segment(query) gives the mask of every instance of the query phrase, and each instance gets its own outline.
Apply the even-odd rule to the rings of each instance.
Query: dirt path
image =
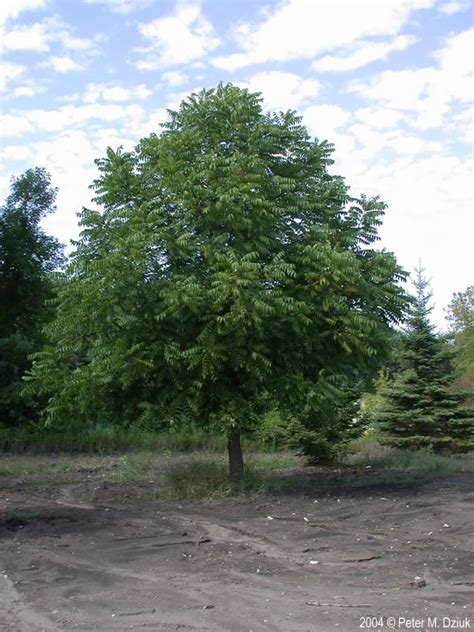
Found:
[[[443,617],[472,619],[474,526],[473,495],[466,478],[461,484],[437,490],[435,485],[395,492],[385,489],[354,493],[329,493],[287,497],[177,503],[137,500],[138,488],[133,484],[96,487],[93,499],[87,486],[80,484],[51,488],[44,492],[15,487],[0,495],[0,628],[1,632],[73,631],[103,632],[129,630],[206,630],[218,632],[324,632],[337,629],[350,632],[362,629],[360,617],[384,616],[383,630],[388,630],[387,617],[396,617],[396,629],[408,629],[398,617],[421,619],[438,616],[440,630]]]

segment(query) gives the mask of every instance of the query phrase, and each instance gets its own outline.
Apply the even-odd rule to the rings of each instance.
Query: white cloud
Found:
[[[443,14],[448,15],[452,15],[459,12],[467,10],[471,5],[470,0],[449,0],[443,3],[438,7],[438,11]]]
[[[46,23],[50,30],[50,38],[59,42],[66,50],[83,51],[87,51],[94,47],[97,41],[101,40],[103,36],[97,35],[92,39],[74,36],[71,32],[71,28],[61,20],[56,18],[52,18],[46,21]]]
[[[30,25],[17,25],[10,28],[6,26],[0,27],[0,51],[27,51],[39,53],[49,52],[52,48],[56,53],[54,59],[60,59],[62,50],[72,50],[88,54],[93,53],[97,42],[104,37],[98,34],[92,39],[77,37],[73,34],[70,26],[57,16],[51,16],[41,21]]]
[[[21,65],[6,61],[0,63],[0,92],[3,92],[6,88],[8,83],[13,80],[21,76],[25,72],[26,68]]]
[[[439,323],[442,318],[442,307],[448,303],[452,293],[457,289],[462,290],[472,282],[472,271],[466,263],[466,255],[472,251],[472,206],[467,192],[472,191],[472,174],[474,165],[471,160],[463,160],[456,157],[434,152],[430,155],[422,157],[415,154],[398,162],[381,164],[376,161],[358,181],[361,185],[364,179],[377,184],[377,191],[389,205],[381,232],[385,245],[396,250],[399,262],[412,271],[420,258],[436,283],[436,294],[437,308],[434,316]]]
[[[6,0],[0,3],[0,26],[4,25],[9,19],[15,19],[23,11],[43,8],[46,4],[46,0]]]
[[[67,56],[52,56],[47,60],[47,65],[51,66],[54,71],[59,73],[63,73],[73,71],[81,71],[85,68],[71,58]]]
[[[27,50],[31,51],[44,52],[49,50],[48,39],[48,34],[44,24],[39,23],[28,26],[20,26],[14,29],[4,33],[1,39],[0,46],[6,50]]]
[[[30,97],[40,93],[44,91],[44,88],[37,86],[33,84],[25,84],[15,88],[13,94],[14,97],[23,97],[25,96]]]
[[[22,145],[12,145],[5,147],[0,150],[0,160],[25,161],[29,162],[34,159],[34,155],[32,151],[29,147]]]
[[[439,65],[411,70],[386,71],[378,75],[368,83],[357,81],[348,84],[348,90],[358,94],[377,107],[404,111],[406,123],[418,129],[429,129],[441,126],[445,120],[453,103],[471,103],[473,98],[472,81],[474,66],[474,57],[472,53],[474,45],[474,28],[446,39],[443,46],[435,55]]]
[[[335,105],[318,105],[308,107],[303,111],[304,121],[312,133],[320,138],[327,138],[332,135],[338,130],[346,126],[351,117],[351,114],[339,106]]]
[[[0,125],[6,129],[4,133],[14,136],[36,131],[41,133],[56,132],[102,121],[114,122],[126,121],[130,126],[142,122],[145,117],[144,109],[137,105],[94,104],[76,106],[66,105],[54,110],[46,110],[42,109],[18,111],[17,113],[0,116]],[[92,127],[89,133],[93,134]]]
[[[474,112],[472,108],[467,108],[452,116],[451,115],[448,129],[450,134],[466,143],[471,147],[474,145]]]
[[[151,4],[154,0],[82,0],[87,4],[99,5],[103,5],[113,12],[124,14],[133,13],[131,12],[137,11]]]
[[[161,79],[166,82],[170,86],[175,87],[183,84],[188,81],[188,76],[184,72],[178,71],[169,71],[162,74]]]
[[[378,42],[362,41],[357,43],[352,50],[343,55],[329,55],[317,60],[312,64],[312,68],[318,71],[347,71],[356,69],[378,60],[385,60],[391,52],[404,50],[415,42],[416,38],[412,36],[399,36],[388,42]]]
[[[265,106],[270,110],[280,110],[297,109],[303,101],[309,97],[314,97],[318,95],[320,87],[319,82],[314,79],[303,79],[299,75],[292,73],[276,71],[270,71],[268,72],[261,72],[251,76],[246,82],[238,84],[243,87],[247,88],[252,92],[261,92],[264,99]]]
[[[87,103],[95,103],[101,100],[103,101],[122,102],[133,100],[144,100],[153,93],[143,84],[138,85],[130,88],[124,88],[116,86],[108,86],[104,84],[97,84],[91,83],[87,85],[86,93],[83,97],[83,101]]]
[[[361,0],[322,0],[311,2],[307,0],[288,0],[276,8],[261,25],[242,23],[234,30],[234,36],[241,49],[240,52],[218,57],[213,60],[214,66],[227,70],[233,70],[251,64],[313,57],[319,53],[348,46],[363,38],[379,36],[396,36],[415,10],[430,7],[435,0],[387,0],[371,2],[369,6]]]
[[[387,129],[396,127],[403,117],[403,113],[399,111],[386,108],[369,107],[358,109],[355,113],[356,117],[361,121],[368,124],[375,129]]]
[[[31,132],[35,129],[32,123],[25,117],[8,114],[0,115],[0,126],[2,137],[11,137],[20,136],[23,134]]]
[[[214,34],[211,23],[201,14],[200,7],[194,4],[179,5],[173,16],[158,18],[150,22],[139,24],[140,34],[151,43],[148,47],[136,50],[145,54],[145,58],[139,60],[134,64],[141,70],[151,70],[172,65],[185,64],[203,57],[218,46],[219,40]]]

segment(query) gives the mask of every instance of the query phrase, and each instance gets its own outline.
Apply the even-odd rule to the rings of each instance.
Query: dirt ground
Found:
[[[396,486],[379,484],[362,487],[328,487],[326,472],[320,467],[302,494],[187,502],[154,500],[149,492],[155,484],[151,481],[117,482],[89,480],[37,487],[8,476],[0,476],[0,628],[1,632],[73,631],[101,632],[130,630],[244,632],[310,632],[406,629],[466,629],[466,620],[473,629],[473,571],[474,527],[472,473],[456,474],[442,480]]]

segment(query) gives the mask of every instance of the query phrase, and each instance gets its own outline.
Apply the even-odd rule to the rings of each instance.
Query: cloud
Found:
[[[111,11],[120,14],[128,14],[142,9],[151,4],[154,0],[83,0],[86,4],[97,5],[103,5]]]
[[[79,53],[82,61],[86,61],[96,52],[96,44],[103,37],[99,35],[91,39],[74,36],[69,25],[56,16],[52,16],[39,22],[29,25],[20,25],[9,29],[4,26],[0,29],[0,52],[9,52],[24,51],[38,53],[48,53],[53,49],[55,53],[47,61],[43,62],[43,67],[50,67],[55,71],[60,73],[84,69],[78,61],[71,58],[67,51],[73,50]],[[24,94],[36,94],[32,91],[25,90]]]
[[[474,70],[474,58],[472,54],[474,43],[474,28],[448,37],[434,56],[438,63],[434,66],[409,70],[385,71],[368,82],[358,81],[350,82],[347,87],[348,91],[356,93],[377,107],[404,112],[405,122],[416,129],[432,129],[442,125],[454,103],[465,104],[473,101],[472,78]]]
[[[52,16],[43,21],[47,28],[50,40],[57,42],[66,50],[83,51],[87,51],[93,48],[97,43],[103,39],[103,34],[96,35],[92,38],[77,37],[73,32],[73,30],[70,25],[57,16]]]
[[[0,63],[0,92],[3,92],[6,88],[8,83],[13,80],[22,75],[25,71],[26,67],[21,65],[6,61]]]
[[[385,60],[391,52],[404,50],[415,42],[416,38],[412,36],[399,36],[388,42],[377,42],[363,41],[359,42],[348,52],[344,55],[330,55],[323,57],[312,64],[313,69],[319,71],[347,71],[356,69],[366,65],[374,61]]]
[[[144,38],[151,43],[148,47],[137,49],[137,52],[145,53],[145,57],[135,62],[136,67],[141,70],[154,70],[163,67],[188,63],[194,60],[200,59],[219,45],[219,39],[215,36],[212,25],[201,13],[200,6],[193,4],[177,5],[174,15],[139,24],[139,31]]]
[[[166,82],[170,86],[175,87],[183,84],[187,82],[189,78],[184,72],[178,71],[169,71],[162,74],[161,79]]]
[[[13,97],[29,97],[34,96],[43,92],[44,92],[45,88],[35,85],[32,83],[26,83],[23,85],[17,86],[13,92]]]
[[[143,108],[137,105],[123,105],[90,103],[78,106],[66,105],[54,110],[47,110],[43,109],[19,111],[14,114],[0,116],[0,125],[5,129],[4,133],[14,136],[36,131],[41,133],[54,132],[59,132],[66,129],[71,129],[100,121],[114,122],[127,121],[131,125],[142,121],[145,116]],[[88,130],[93,133],[92,128]]]
[[[409,270],[413,270],[420,259],[436,281],[436,292],[437,308],[434,314],[437,322],[441,322],[443,305],[447,304],[453,292],[457,289],[461,290],[471,283],[472,271],[466,263],[466,255],[472,251],[472,208],[470,199],[466,192],[472,190],[472,173],[474,165],[472,160],[466,160],[438,151],[422,156],[416,154],[408,155],[394,161],[375,161],[370,165],[365,165],[365,172],[348,180],[351,184],[367,190],[369,182],[389,205],[381,231],[384,246],[396,251],[399,262]],[[353,163],[359,159],[355,154]]]
[[[298,74],[277,71],[259,72],[252,76],[245,82],[240,83],[239,85],[248,89],[252,92],[261,92],[264,99],[264,103],[268,110],[280,110],[297,109],[306,98],[318,96],[320,85],[316,79],[303,79]]]
[[[35,157],[31,149],[23,145],[12,145],[5,147],[0,150],[0,159],[3,160],[21,161],[32,162]]]
[[[2,131],[2,138],[20,136],[27,133],[33,132],[35,129],[34,125],[25,117],[9,114],[0,115],[0,127]]]
[[[368,107],[356,110],[355,115],[362,122],[368,124],[373,128],[378,129],[387,129],[396,127],[403,118],[403,113],[399,111],[386,108]]]
[[[95,103],[101,100],[103,101],[122,102],[133,100],[141,100],[145,99],[153,93],[143,84],[138,85],[130,88],[125,88],[117,86],[108,86],[104,84],[99,84],[91,83],[87,85],[85,96],[83,94],[83,101],[86,103]]]
[[[341,128],[345,127],[351,118],[351,114],[340,106],[323,104],[325,105],[310,106],[303,111],[304,121],[312,133],[320,138],[328,138]]]
[[[6,50],[19,50],[43,52],[49,51],[48,34],[44,24],[39,23],[28,26],[20,26],[14,29],[4,33],[1,39],[1,47]]]
[[[47,61],[45,65],[50,66],[55,72],[62,73],[73,71],[81,71],[85,68],[71,58],[67,56],[51,56]]]
[[[348,46],[363,38],[382,36],[396,36],[415,10],[431,7],[435,0],[386,0],[370,3],[370,8],[361,0],[337,0],[325,1],[287,0],[268,15],[266,20],[261,24],[241,23],[234,30],[234,38],[242,50],[238,52],[214,58],[213,63],[216,67],[226,70],[234,70],[251,64],[307,58],[311,58],[319,53]]]
[[[46,0],[7,0],[0,3],[0,27],[4,25],[9,19],[15,19],[23,11],[43,8],[46,4]]]
[[[448,15],[452,15],[456,13],[464,11],[470,8],[471,4],[470,0],[449,0],[443,3],[438,7],[438,11],[443,14]]]

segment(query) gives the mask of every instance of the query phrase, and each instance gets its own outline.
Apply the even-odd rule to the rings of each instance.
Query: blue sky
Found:
[[[288,0],[277,1],[237,0],[5,0],[0,3],[1,197],[7,196],[10,176],[37,165],[48,168],[59,191],[57,213],[45,220],[45,228],[66,243],[78,234],[76,214],[83,205],[91,206],[89,186],[96,174],[93,160],[104,155],[107,146],[132,148],[141,137],[158,132],[169,108],[175,108],[189,92],[229,81],[262,93],[266,110],[295,109],[302,114],[311,134],[336,144],[334,171],[344,176],[354,193],[378,194],[389,204],[381,234],[381,245],[395,252],[402,266],[411,271],[421,261],[432,281],[436,305],[433,318],[440,327],[444,325],[443,311],[454,291],[462,291],[473,282],[473,92],[474,49],[473,4],[467,0]]]

